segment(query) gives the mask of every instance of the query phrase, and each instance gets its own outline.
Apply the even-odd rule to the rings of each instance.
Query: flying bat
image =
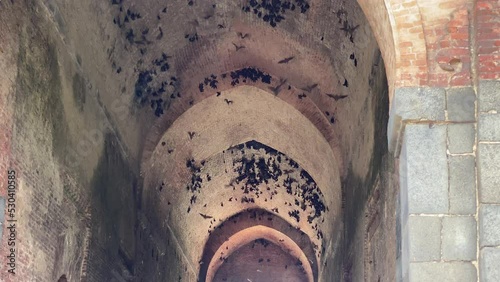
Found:
[[[279,61],[278,60],[278,64],[285,64],[289,62],[294,59],[294,56],[290,56],[292,57],[288,57]]]
[[[242,39],[244,39],[250,37],[250,34],[246,33],[244,34],[240,32],[237,32],[237,35]]]
[[[205,219],[209,219],[214,218],[212,216],[200,213],[199,214]]]
[[[307,86],[303,88],[300,89],[307,92],[310,92],[319,85],[317,84],[312,84],[314,85]]]
[[[275,87],[268,87],[268,89],[269,89],[276,95],[278,95],[282,86],[287,82],[287,79],[280,79],[280,84]]]
[[[348,35],[348,34],[352,36],[354,32],[359,26],[359,24],[355,26],[354,27],[349,25],[347,21],[344,21],[343,27],[339,29],[345,32],[346,36]]]
[[[239,46],[234,43],[232,43],[235,47],[237,52],[238,51],[241,49],[246,48],[246,47],[242,45],[240,46]]]
[[[343,95],[329,94],[325,94],[329,97],[335,100],[336,101],[341,100],[339,99],[343,99],[349,96],[347,95]]]
[[[158,40],[160,40],[163,36],[163,32],[161,27],[159,27],[159,32],[160,32],[156,38]]]

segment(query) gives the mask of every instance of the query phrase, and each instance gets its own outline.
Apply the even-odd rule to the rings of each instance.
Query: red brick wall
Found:
[[[381,0],[368,2],[364,0],[358,0],[371,24],[383,52],[388,75],[389,85],[394,87],[419,86],[444,87],[467,86],[472,85],[474,73],[481,79],[498,79],[500,75],[500,13],[499,2],[495,0],[478,0],[474,7],[474,1],[466,0],[421,1],[417,0],[404,1],[400,0]],[[389,40],[396,48],[390,48]],[[390,25],[387,24],[386,18],[390,18]]]
[[[475,36],[476,40],[475,44],[477,52],[477,56],[478,60],[477,64],[478,72],[478,78],[486,80],[489,79],[500,79],[500,2],[496,0],[477,0],[475,8],[476,24],[476,32]]]

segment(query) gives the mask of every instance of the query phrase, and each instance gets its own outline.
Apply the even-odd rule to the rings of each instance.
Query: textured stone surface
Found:
[[[473,216],[459,217],[453,216],[455,217],[444,217],[442,220],[442,256],[443,260],[476,260],[476,247],[477,241],[476,230],[476,222]]]
[[[475,162],[474,156],[449,156],[449,179],[450,183],[449,198],[450,203],[449,210],[450,214],[474,214],[476,211],[476,185]]]
[[[482,204],[480,208],[479,216],[480,228],[480,246],[500,246],[500,205],[494,205]]]
[[[479,118],[478,129],[478,141],[500,141],[500,114],[480,114]]]
[[[4,222],[5,214],[5,199],[2,197],[0,197],[0,243],[2,243],[1,238],[3,238],[2,236],[4,227],[2,226]]]
[[[454,88],[447,90],[447,103],[448,119],[452,121],[473,121],[475,118],[475,101],[476,97],[473,89],[469,87],[464,88]]]
[[[445,90],[441,88],[404,87],[396,89],[391,104],[390,116],[388,126],[388,138],[389,148],[391,151],[395,148],[401,127],[401,123],[406,120],[445,120],[446,96]]]
[[[479,111],[484,111],[486,112],[491,110],[495,110],[500,111],[500,81],[488,80],[479,81],[478,94],[479,92]]]
[[[448,125],[448,142],[449,146],[448,149],[452,154],[470,153],[473,151],[473,147],[475,140],[475,129],[473,123],[468,123],[466,124],[452,124]]]
[[[409,227],[410,262],[421,261],[425,261],[440,260],[440,249],[441,241],[440,237],[441,225],[441,220],[439,217],[419,216],[411,216],[408,221]]]
[[[486,247],[480,251],[480,276],[482,282],[496,282],[500,281],[500,249],[496,248],[492,248]]]
[[[479,185],[480,201],[484,203],[500,203],[500,179],[499,175],[500,169],[500,144],[478,144],[478,169]]]
[[[446,152],[446,126],[422,124],[408,124],[405,129],[404,146],[406,157],[406,179],[408,194],[408,199],[409,213],[447,213],[449,205],[448,196],[448,166]]]
[[[403,120],[410,119],[445,120],[445,90],[441,88],[406,87],[396,89],[393,97],[391,113],[392,114],[401,116]]]
[[[427,282],[468,282],[477,281],[477,272],[475,267],[472,263],[466,262],[447,262],[433,263],[427,262],[415,263],[415,262],[410,264],[410,281]]]

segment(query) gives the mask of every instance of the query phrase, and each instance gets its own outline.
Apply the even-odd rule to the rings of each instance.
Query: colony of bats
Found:
[[[231,155],[233,169],[226,172],[234,176],[227,188],[236,191],[234,195],[216,204],[221,208],[236,203],[252,205],[260,201],[271,202],[276,201],[278,193],[286,193],[291,199],[277,204],[271,211],[284,217],[288,215],[295,223],[307,222],[316,232],[316,238],[320,240],[324,237],[318,225],[324,221],[324,212],[328,210],[324,202],[323,195],[312,178],[291,159],[273,149],[254,141],[226,150],[225,155]],[[161,24],[161,20],[176,12],[164,6],[156,12],[142,13],[134,6],[128,5],[122,0],[111,0],[114,13],[112,20],[114,25],[119,28],[129,51],[137,53],[137,63],[134,71],[136,78],[133,94],[137,103],[141,105],[149,105],[155,116],[159,117],[166,113],[170,103],[184,98],[188,99],[190,106],[194,104],[194,93],[183,95],[180,88],[181,83],[177,76],[176,70],[172,63],[172,54],[167,50],[159,49],[157,45],[166,40],[179,40],[169,36],[169,29]],[[234,87],[241,84],[258,83],[269,84],[269,88],[276,96],[285,86],[290,90],[293,83],[284,78],[276,78],[254,66],[250,66],[219,74],[209,74],[198,86],[199,93],[217,90],[220,83],[227,83]],[[273,27],[285,21],[285,14],[292,16],[306,13],[310,8],[309,2],[302,0],[277,1],[259,0],[242,1],[241,10],[246,13],[252,13],[256,18],[261,19]],[[212,176],[204,171],[205,161],[190,159],[186,161],[186,168],[190,170],[191,176],[185,190],[191,194],[189,204],[185,210],[189,213],[197,205],[208,205],[198,198],[204,183],[212,180]],[[359,26],[348,22],[346,11],[338,10],[337,14],[340,29],[350,41],[354,43],[354,35]],[[294,64],[301,59],[297,54],[288,54],[273,61],[278,64]],[[206,213],[197,211],[201,219],[210,220],[209,234],[222,221]],[[196,31],[184,32],[185,43],[189,44],[199,40],[200,36]],[[303,92],[297,94],[297,99],[304,100],[318,85],[313,84],[302,88]],[[321,92],[335,102],[347,98],[347,95]],[[331,124],[336,122],[335,114],[331,111],[324,111]],[[237,38],[242,40],[251,38],[253,34],[237,32]],[[112,65],[117,74],[123,73],[124,69],[113,61]],[[359,61],[352,52],[348,57],[356,68]],[[231,42],[237,51],[245,49],[244,45]],[[196,22],[209,19],[209,14],[193,20]],[[216,23],[218,29],[226,29],[228,24]],[[188,6],[196,6],[196,1],[186,1]],[[344,78],[343,87],[349,87],[349,82]],[[223,99],[228,105],[232,105],[234,101]],[[196,132],[189,132],[190,140],[195,136]],[[147,26],[146,23],[154,23],[154,26]],[[158,191],[163,191],[163,182]],[[174,149],[169,149],[168,154],[172,153]],[[216,95],[221,96],[220,89]]]
[[[300,11],[300,13],[305,13],[309,10],[310,6],[308,1],[300,0],[293,0],[287,1],[275,0],[271,1],[267,0],[249,0],[245,6],[243,4],[242,11],[255,14],[259,18],[260,18],[265,22],[269,23],[272,27],[276,27],[278,22],[279,23],[285,20],[285,13],[288,11]]]
[[[163,115],[172,100],[182,98],[179,88],[180,82],[174,74],[169,61],[172,57],[165,50],[152,60],[145,60],[149,50],[154,50],[155,42],[160,42],[164,40],[169,40],[168,30],[159,24],[162,18],[167,17],[169,10],[165,6],[155,14],[158,24],[154,27],[149,27],[144,23],[152,21],[147,21],[146,16],[126,5],[123,0],[111,0],[111,4],[115,9],[115,14],[112,20],[115,25],[120,28],[125,39],[130,45],[134,45],[138,48],[131,50],[138,50],[140,55],[136,66],[137,78],[134,89],[135,99],[139,105],[149,105],[157,117]],[[274,27],[280,22],[285,19],[284,16],[287,11],[305,13],[309,10],[310,6],[308,2],[303,0],[283,1],[250,0],[244,2],[241,9],[245,12],[251,12]],[[259,78],[263,83],[271,84],[271,76],[253,67],[249,67],[231,72],[231,85],[236,87],[239,83],[256,82]],[[340,18],[345,14],[339,11],[338,16],[343,25],[340,29],[353,41],[353,35],[358,26],[351,26],[349,22]],[[217,89],[216,75],[211,74],[208,83],[206,79],[199,87],[200,92],[204,92],[202,84]],[[199,35],[195,33],[185,33],[184,38],[191,42],[198,41]],[[295,59],[294,55],[278,60],[278,64],[286,64]],[[274,94],[277,95],[281,87],[287,79],[276,82],[276,84]],[[123,68],[113,61],[112,65],[118,74],[122,73]],[[243,39],[249,38],[250,34],[237,32],[238,38]],[[350,58],[357,67],[357,60],[352,53]],[[246,46],[233,44],[237,51]],[[300,100],[308,96],[305,93],[297,95]],[[188,6],[196,5],[194,1],[187,1]],[[226,28],[225,24],[218,24],[218,28]],[[147,17],[154,17],[154,13],[147,13]],[[205,16],[198,20],[206,20],[210,17]],[[348,87],[347,79],[343,86]],[[194,101],[190,99],[189,104],[193,105]],[[216,4],[212,4],[213,9],[217,8]],[[342,94],[334,96],[344,98]],[[330,97],[335,94],[326,94]]]
[[[187,160],[185,164],[190,173],[189,180],[185,187],[186,192],[190,195],[188,204],[185,210],[187,214],[195,210],[202,219],[211,221],[207,231],[210,235],[215,228],[221,228],[223,219],[217,219],[213,215],[206,213],[204,208],[212,208],[216,205],[221,208],[236,204],[248,204],[250,209],[256,204],[264,202],[268,204],[277,203],[270,211],[283,217],[288,216],[297,224],[307,222],[315,232],[315,238],[321,241],[324,237],[320,226],[324,221],[325,213],[328,209],[323,195],[313,178],[292,159],[270,147],[253,140],[224,150],[224,159],[231,159],[230,168],[224,171],[232,178],[225,186],[230,192],[228,197],[216,203],[203,201],[202,195],[209,192],[204,190],[204,184],[211,181],[212,177],[205,168],[210,165],[211,160],[205,160],[197,161],[191,158]],[[262,216],[254,215],[255,220],[261,220]],[[278,207],[285,209],[281,215]],[[277,197],[281,193],[286,196]],[[232,220],[227,218],[227,222]],[[317,250],[319,255],[321,251]]]

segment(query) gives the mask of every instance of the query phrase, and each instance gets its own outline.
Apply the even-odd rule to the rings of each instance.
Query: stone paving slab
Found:
[[[448,191],[448,165],[446,149],[446,125],[412,124],[407,124],[405,131],[404,144],[403,149],[406,151],[401,153],[406,156],[406,185],[408,193],[408,206],[410,214],[417,213],[447,213],[449,208]]]
[[[500,114],[480,114],[479,118],[478,129],[478,141],[500,141]]]
[[[479,82],[478,93],[478,97],[479,111],[483,112],[487,112],[493,110],[500,111],[500,81],[496,80],[483,80]]]
[[[473,147],[475,140],[476,131],[473,123],[468,123],[464,124],[448,124],[448,143],[449,145],[448,150],[453,154],[473,153]]]
[[[441,251],[441,218],[437,217],[423,216],[410,216],[408,221],[409,229],[410,262],[414,262],[439,260]]]
[[[480,252],[480,262],[479,266],[480,270],[480,282],[496,282],[500,281],[500,248],[492,248],[486,247],[488,248],[483,248]]]
[[[474,214],[476,211],[476,183],[475,160],[474,156],[449,156],[449,168],[450,184],[449,197],[450,205],[449,212],[452,214]]]
[[[401,116],[403,120],[412,119],[441,120],[445,120],[445,101],[446,93],[443,88],[432,88],[412,87],[396,88],[391,105],[391,115],[397,115]]]
[[[482,204],[479,209],[480,239],[480,247],[489,246],[500,246],[500,205],[496,205]]]
[[[480,144],[478,146],[478,163],[477,165],[478,169],[480,202],[485,203],[500,203],[500,144]]]
[[[474,265],[469,262],[441,262],[437,263],[431,262],[414,262],[410,264],[410,281],[413,282],[470,282],[477,281],[477,271]]]
[[[405,120],[419,120],[442,121],[446,119],[445,113],[446,107],[446,92],[444,88],[414,87],[403,87],[395,90],[391,105],[387,136],[388,137],[389,151],[394,152],[398,145],[398,140],[400,132],[403,127],[402,125]]]
[[[455,216],[451,217],[444,217],[442,220],[442,259],[448,261],[456,260],[467,261],[476,260],[477,233],[476,222],[475,218],[471,216]]]
[[[453,121],[475,121],[475,104],[476,96],[474,90],[470,87],[465,87],[463,88],[454,88],[447,90],[447,94],[446,96],[447,100],[447,104],[448,120]]]

